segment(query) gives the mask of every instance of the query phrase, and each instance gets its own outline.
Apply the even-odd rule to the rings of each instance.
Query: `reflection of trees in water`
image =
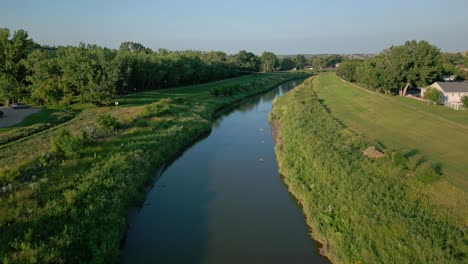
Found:
[[[247,112],[255,108],[262,100],[261,101],[261,96],[255,96],[257,97],[250,98],[245,101],[243,101],[241,105],[235,110],[237,110],[244,113],[245,112]]]
[[[244,113],[254,109],[258,104],[265,102],[269,102],[273,101],[276,96],[280,96],[289,91],[301,83],[303,81],[291,81],[280,85],[276,88],[265,93],[260,95],[245,99],[241,103],[232,105],[232,106],[225,109],[220,113],[218,113],[218,117],[213,123],[212,127],[215,128],[219,126],[225,116],[227,116],[233,112],[238,111]]]

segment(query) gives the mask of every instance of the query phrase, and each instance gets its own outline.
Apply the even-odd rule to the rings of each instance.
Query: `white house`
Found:
[[[441,91],[443,93],[442,102],[445,105],[458,109],[462,104],[460,99],[464,96],[468,96],[468,82],[436,82],[426,88],[421,88],[421,96],[424,97],[424,94],[427,88],[431,87]]]

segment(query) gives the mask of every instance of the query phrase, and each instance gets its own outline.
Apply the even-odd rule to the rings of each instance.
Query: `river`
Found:
[[[273,99],[300,84],[294,81],[283,84],[271,91],[260,96],[249,99],[225,112],[216,120],[209,135],[192,146],[165,168],[148,194],[144,206],[132,217],[120,258],[121,263],[329,263],[325,257],[319,255],[318,244],[311,239],[305,218],[298,203],[289,193],[278,172],[274,151],[274,145],[268,121]]]

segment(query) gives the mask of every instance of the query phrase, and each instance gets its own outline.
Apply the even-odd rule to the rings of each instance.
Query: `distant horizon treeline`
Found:
[[[384,50],[376,56],[366,59],[357,59],[345,61],[341,63],[337,71],[339,76],[349,81],[359,83],[369,89],[378,91],[383,93],[396,94],[401,90],[408,88],[421,87],[429,85],[440,79],[442,75],[456,75],[460,79],[468,79],[468,71],[465,69],[468,64],[468,56],[460,53],[442,53],[438,47],[424,40],[419,41],[407,41],[404,45],[394,46]]]
[[[5,51],[0,53],[0,101],[7,105],[12,102],[24,102],[41,105],[67,105],[77,102],[100,104],[107,104],[117,95],[132,92],[166,88],[184,85],[190,85],[219,80],[259,71],[268,72],[279,70],[290,70],[295,67],[303,68],[306,62],[302,60],[298,63],[293,59],[291,65],[280,65],[277,56],[270,52],[265,52],[260,56],[244,50],[232,55],[219,51],[211,51],[207,52],[191,50],[179,51],[170,51],[166,49],[153,50],[135,42],[122,42],[119,49],[112,49],[95,45],[81,43],[77,46],[61,46],[55,47],[43,46],[33,41],[25,30],[18,30],[12,33],[6,28],[0,28],[0,50]]]

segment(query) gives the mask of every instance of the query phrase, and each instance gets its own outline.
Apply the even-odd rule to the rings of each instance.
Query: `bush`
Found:
[[[464,107],[464,108],[468,108],[468,96],[462,96],[461,101]],[[0,116],[1,118],[1,113]]]
[[[441,104],[442,102],[442,96],[443,96],[442,92],[434,88],[430,87],[429,87],[424,94],[424,99],[430,100],[433,104]]]
[[[164,98],[159,101],[151,104],[145,107],[143,114],[143,117],[161,116],[162,115],[167,114],[171,112],[171,107],[173,103],[173,100],[169,98]]]
[[[119,124],[118,120],[114,117],[108,114],[103,115],[99,116],[97,121],[98,123],[101,127],[102,128],[108,131],[113,131],[117,129],[119,125]]]
[[[83,142],[80,138],[73,136],[69,130],[63,129],[58,132],[57,136],[52,139],[51,142],[51,148],[52,152],[58,153],[65,156],[66,157],[75,157],[79,156],[79,152],[78,151],[81,147]]]
[[[426,184],[428,184],[438,180],[440,177],[440,176],[429,164],[425,163],[418,167],[418,168],[415,172],[416,179]]]

